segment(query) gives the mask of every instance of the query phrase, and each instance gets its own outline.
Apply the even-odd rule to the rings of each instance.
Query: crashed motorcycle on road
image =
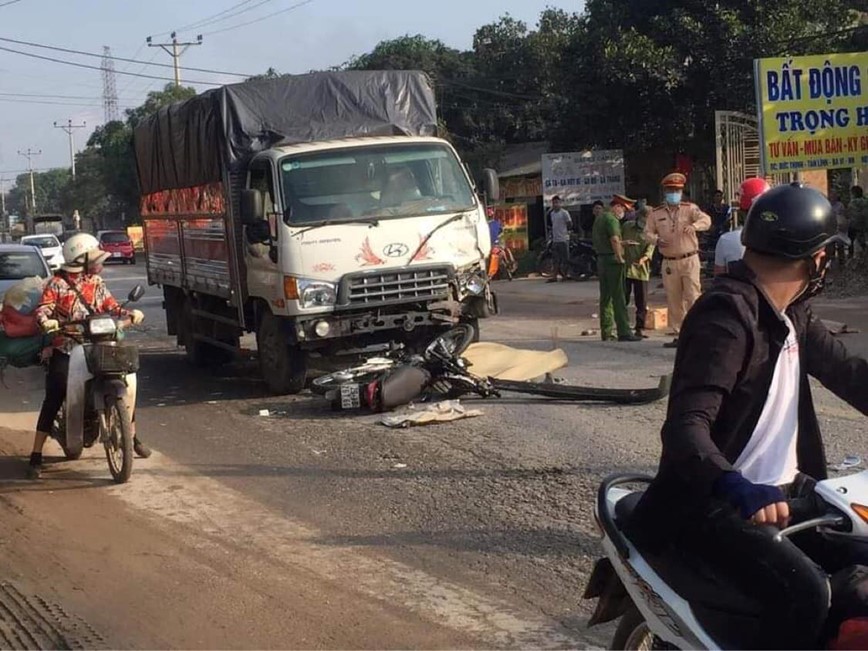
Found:
[[[621,404],[642,404],[657,401],[668,395],[670,376],[664,376],[657,387],[645,389],[629,389],[582,387],[549,381],[542,382],[522,381],[480,376],[471,372],[472,367],[463,356],[473,341],[475,330],[469,326],[460,324],[434,339],[421,354],[409,354],[403,346],[398,346],[382,356],[371,358],[361,365],[321,376],[311,382],[311,391],[329,398],[334,409],[366,409],[377,412],[387,411],[417,401],[423,402],[458,398],[467,395],[475,395],[481,398],[500,398],[503,392],[517,393],[573,401],[594,401]]]

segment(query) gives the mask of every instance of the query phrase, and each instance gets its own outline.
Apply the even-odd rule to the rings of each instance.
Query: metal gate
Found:
[[[729,202],[737,201],[737,195],[741,182],[748,177],[761,176],[760,159],[760,148],[757,117],[751,115],[732,111],[715,111],[716,152],[716,186],[723,191],[725,199]]]

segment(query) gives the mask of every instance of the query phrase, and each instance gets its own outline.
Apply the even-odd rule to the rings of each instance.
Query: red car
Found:
[[[136,264],[134,246],[129,236],[124,231],[104,231],[99,234],[99,239],[100,249],[111,254],[109,261],[119,261],[128,264]]]

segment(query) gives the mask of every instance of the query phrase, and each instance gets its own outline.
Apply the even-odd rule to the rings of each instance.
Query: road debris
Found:
[[[400,412],[383,416],[379,421],[384,425],[391,428],[404,428],[419,425],[426,425],[439,422],[448,422],[483,415],[482,410],[474,409],[467,409],[456,399],[421,405],[410,405]]]

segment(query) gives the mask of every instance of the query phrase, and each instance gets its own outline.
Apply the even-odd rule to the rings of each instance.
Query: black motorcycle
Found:
[[[421,354],[413,354],[400,346],[380,357],[368,359],[364,364],[327,374],[313,380],[310,387],[312,392],[326,397],[334,410],[361,409],[377,412],[387,411],[414,401],[430,401],[456,398],[473,395],[483,398],[499,398],[502,392],[541,396],[559,400],[599,402],[618,404],[643,404],[660,400],[669,394],[671,375],[663,376],[657,387],[642,389],[601,388],[578,386],[558,382],[553,379],[542,382],[504,380],[492,377],[481,377],[472,373],[470,364],[461,356],[473,341],[474,329],[464,324],[459,324],[435,338]]]
[[[597,255],[590,240],[572,237],[569,246],[568,277],[574,280],[586,280],[596,275],[597,269]],[[549,278],[555,275],[555,266],[552,242],[548,242],[537,258],[537,270],[542,277]]]

